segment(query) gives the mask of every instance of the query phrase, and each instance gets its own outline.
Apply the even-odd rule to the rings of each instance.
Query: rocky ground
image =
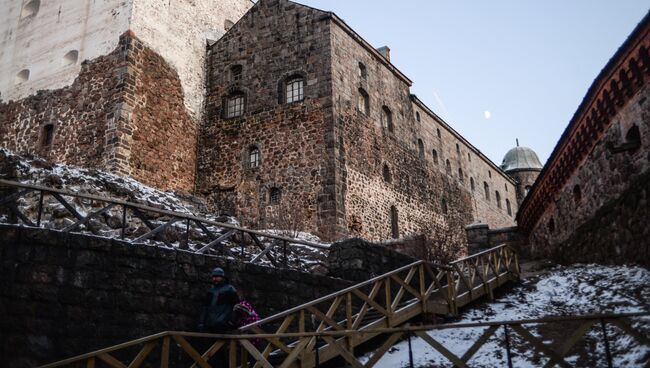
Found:
[[[22,156],[0,148],[0,178],[28,184],[35,184],[73,192],[126,201],[160,210],[171,211],[231,225],[240,225],[236,218],[229,216],[221,216],[202,199],[185,193],[165,192],[146,186],[135,180],[96,170],[53,164],[34,156]],[[193,222],[189,223],[190,242],[186,241],[187,222],[179,221],[145,244],[156,246],[178,247],[190,250],[198,250],[211,240],[206,232]],[[117,206],[74,230],[111,238],[120,238],[122,233],[122,208]],[[75,223],[76,217],[51,195],[46,195],[43,202],[41,221],[43,227],[60,230]],[[307,270],[324,265],[325,253],[320,249],[291,244],[287,248],[286,263],[289,267]],[[214,249],[209,249],[209,253],[249,260],[262,250],[249,238],[238,233]],[[101,201],[62,196],[82,217],[101,209],[108,204]],[[34,222],[38,216],[39,194],[34,192],[20,198],[17,203],[19,210]],[[138,217],[128,213],[124,234],[127,240],[133,240],[148,232],[150,228]],[[270,235],[282,235],[315,242],[327,247],[314,235],[300,233],[294,234],[279,230],[268,230]],[[172,217],[151,211],[143,211],[146,218],[154,227],[166,223]],[[277,263],[285,264],[285,254],[283,244],[276,241],[277,249],[270,253]],[[214,225],[205,225],[216,237],[225,234],[229,229]],[[6,209],[0,209],[0,222],[7,223],[16,221]],[[264,248],[272,243],[274,239],[261,237]],[[258,260],[263,264],[272,264],[268,257]]]
[[[525,279],[521,284],[504,291],[494,302],[481,304],[468,310],[457,319],[447,322],[460,323],[530,319],[543,317],[611,313],[650,312],[650,271],[642,267],[629,266],[575,265],[570,267],[554,267]],[[650,347],[644,346],[612,325],[607,325],[614,367],[650,367]],[[607,367],[606,357],[601,327],[597,324],[591,328],[584,339],[569,352],[567,362],[577,367]],[[466,328],[462,329],[430,331],[430,335],[457,356],[462,356],[487,328]],[[504,333],[502,327],[487,342],[468,363],[470,367],[503,367],[507,365],[504,343]],[[574,321],[539,325],[525,325],[532,333],[557,350],[578,326]],[[549,360],[532,349],[511,331],[514,367],[542,367]],[[412,347],[416,367],[432,367],[451,366],[450,362],[419,338],[412,338]],[[403,341],[392,348],[375,367],[386,368],[409,367],[408,343]],[[631,319],[634,328],[646,337],[650,335],[650,317],[635,317]]]

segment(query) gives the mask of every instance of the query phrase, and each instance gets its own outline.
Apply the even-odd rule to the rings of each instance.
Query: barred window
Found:
[[[281,197],[281,189],[276,187],[270,188],[269,201],[272,204],[276,204],[280,203]]]
[[[286,83],[286,102],[289,103],[298,102],[304,100],[304,78],[297,78],[290,80]]]
[[[248,164],[249,168],[255,168],[259,167],[261,163],[261,159],[259,147],[253,146],[249,149],[249,153],[248,158],[249,156]]]
[[[240,94],[234,95],[228,98],[226,102],[226,118],[232,118],[242,116],[244,112],[244,96]]]

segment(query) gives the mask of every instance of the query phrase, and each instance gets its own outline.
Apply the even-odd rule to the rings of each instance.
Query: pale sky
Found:
[[[507,150],[515,146],[515,138],[519,138],[521,145],[534,148],[543,164],[548,157],[594,79],[650,8],[650,0],[422,0],[298,0],[299,3],[334,12],[376,48],[387,45],[391,48],[391,62],[415,82],[410,90],[494,162],[500,164]]]

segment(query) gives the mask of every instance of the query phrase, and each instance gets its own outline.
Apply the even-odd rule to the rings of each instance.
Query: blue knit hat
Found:
[[[225,273],[223,269],[218,267],[216,268],[214,268],[212,272],[212,276],[218,276],[225,277]]]

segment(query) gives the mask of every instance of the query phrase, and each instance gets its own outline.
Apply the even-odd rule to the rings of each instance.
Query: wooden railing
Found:
[[[372,367],[385,355],[389,348],[401,339],[418,336],[455,367],[470,367],[469,361],[489,340],[497,338],[503,354],[504,366],[513,367],[513,352],[527,356],[537,355],[538,362],[547,359],[543,367],[575,367],[565,358],[579,342],[590,338],[602,341],[604,353],[588,348],[584,353],[588,361],[603,363],[597,365],[612,367],[616,357],[611,346],[613,338],[625,336],[639,344],[650,348],[650,340],[646,334],[633,328],[632,319],[650,316],[647,312],[641,313],[548,317],[539,319],[400,327],[396,328],[375,328],[371,330],[332,330],[328,331],[247,335],[216,335],[182,332],[165,332],[43,366],[42,368],[67,367],[126,367],[159,366],[163,368],[184,366],[209,368],[215,355],[222,354],[228,368],[243,367],[318,367],[324,362],[318,352],[319,342],[334,343],[345,340],[363,340],[365,336],[381,336],[384,343],[378,348],[366,354],[364,365],[348,351],[347,347],[339,343],[338,348],[348,364],[354,368]],[[483,328],[483,334],[467,334],[472,346],[461,356],[451,353],[453,341],[436,340],[433,330]],[[534,331],[553,325],[578,325],[566,338],[545,339],[535,336]],[[270,357],[264,357],[264,350],[258,347],[270,343],[281,348],[285,353]],[[415,367],[410,349],[410,366]],[[309,351],[311,341],[317,342]],[[503,333],[496,336],[501,328]],[[264,344],[255,343],[260,339]],[[297,340],[300,344],[291,344]]]
[[[359,366],[353,351],[356,347],[380,335],[382,329],[399,327],[417,316],[435,314],[443,315],[456,314],[460,308],[483,296],[492,297],[494,289],[507,282],[518,279],[519,267],[516,255],[509,247],[502,245],[446,265],[438,265],[419,261],[353,286],[243,327],[239,332],[258,335],[261,342],[256,348],[247,337],[218,340],[202,355],[185,348],[200,366],[206,366],[205,359],[226,345],[230,346],[231,355],[241,347],[255,359],[254,367],[270,367],[281,361],[280,367],[298,366],[312,368],[315,361],[322,363],[340,357],[353,366]],[[397,340],[398,335],[392,335],[382,346],[387,349]],[[178,344],[185,346],[180,335],[173,335]]]
[[[244,228],[230,224],[217,222],[187,214],[159,209],[131,202],[36,185],[24,184],[0,179],[0,209],[7,209],[9,218],[13,217],[15,222],[34,227],[44,227],[44,202],[47,197],[51,197],[66,210],[75,221],[68,225],[56,229],[64,232],[97,233],[93,226],[93,222],[98,221],[113,229],[111,233],[102,235],[130,241],[134,243],[146,243],[163,244],[168,247],[177,246],[199,253],[213,253],[231,257],[254,263],[265,261],[276,267],[305,269],[310,267],[303,263],[300,256],[290,258],[290,254],[296,251],[296,246],[306,247],[314,252],[327,250],[327,246],[307,241]],[[37,207],[31,217],[20,208],[19,201],[31,195],[37,196],[33,200]],[[90,201],[94,210],[86,214],[81,214],[71,202],[71,201]],[[147,230],[143,233],[133,234],[127,233],[129,223],[137,222]],[[164,236],[164,232],[174,226],[179,234],[175,245]],[[119,213],[119,223],[108,225],[108,212]],[[237,242],[230,241],[237,237]]]

